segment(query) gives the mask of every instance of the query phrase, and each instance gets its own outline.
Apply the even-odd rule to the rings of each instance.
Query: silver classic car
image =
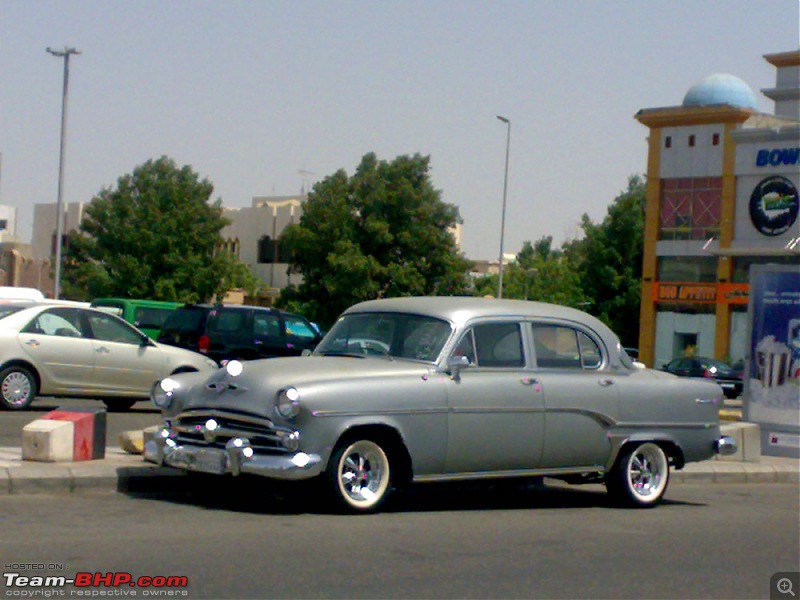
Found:
[[[186,470],[225,475],[253,474],[283,480],[318,479],[343,509],[354,512],[376,511],[393,489],[411,482],[508,476],[548,476],[576,483],[601,482],[622,504],[644,507],[655,505],[664,495],[672,468],[736,451],[734,440],[720,436],[718,411],[725,394],[715,382],[684,379],[634,363],[622,349],[618,339],[600,320],[578,310],[543,303],[463,297],[415,297],[362,302],[346,310],[310,356],[230,362],[215,373],[184,373],[156,383],[151,398],[166,419],[162,431],[145,445],[146,459]]]

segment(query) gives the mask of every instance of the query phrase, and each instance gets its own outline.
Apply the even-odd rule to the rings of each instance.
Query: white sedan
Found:
[[[0,303],[0,407],[13,410],[25,410],[38,395],[99,399],[111,410],[126,410],[139,400],[146,399],[154,382],[175,373],[197,371],[211,371],[217,368],[216,363],[198,353],[157,343],[125,321],[106,312],[67,304],[16,302]]]

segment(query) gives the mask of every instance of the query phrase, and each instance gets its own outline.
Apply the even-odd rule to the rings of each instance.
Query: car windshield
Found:
[[[356,313],[342,316],[333,327],[316,349],[315,355],[377,356],[435,362],[452,331],[450,324],[442,320],[418,315],[395,313]]]

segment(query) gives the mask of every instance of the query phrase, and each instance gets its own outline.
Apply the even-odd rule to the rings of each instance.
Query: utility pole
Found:
[[[64,219],[63,210],[63,187],[66,141],[67,112],[69,71],[69,59],[71,55],[81,53],[74,48],[66,47],[62,50],[55,50],[49,47],[45,50],[53,56],[64,58],[63,86],[60,144],[58,191],[56,214],[57,219],[56,236],[55,276],[53,298],[58,299],[60,295],[60,289],[62,254],[63,223]]]

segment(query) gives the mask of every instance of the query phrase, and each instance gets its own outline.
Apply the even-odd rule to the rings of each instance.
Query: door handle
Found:
[[[97,348],[94,350],[98,353],[107,353],[111,352],[105,347],[102,347],[102,346]]]
[[[535,385],[539,383],[539,381],[535,378],[523,377],[520,382],[524,385]]]
[[[599,385],[603,387],[607,387],[612,385],[616,382],[614,380],[609,378],[610,379],[600,379],[598,382]]]
[[[32,339],[25,342],[26,344],[27,345],[35,347],[40,345],[40,343],[39,341],[35,339]]]

